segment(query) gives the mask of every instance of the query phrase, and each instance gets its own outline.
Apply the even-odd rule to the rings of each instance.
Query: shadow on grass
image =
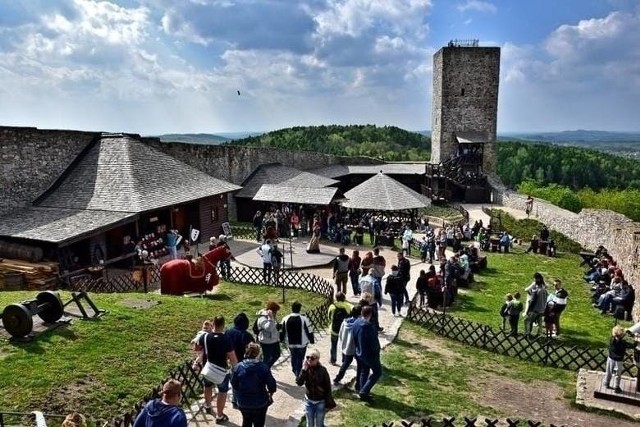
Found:
[[[458,293],[456,299],[451,307],[447,308],[447,311],[452,313],[461,312],[473,311],[474,312],[487,312],[491,311],[486,307],[477,305],[474,301],[472,297],[468,294]]]
[[[405,419],[415,417],[427,418],[434,413],[434,412],[425,408],[417,408],[399,400],[392,399],[387,396],[376,394],[375,386],[371,394],[373,402],[367,403],[360,401],[358,395],[354,392],[343,389],[336,395],[342,400],[347,400],[356,405],[362,405],[369,408],[393,412],[397,417],[397,419]]]

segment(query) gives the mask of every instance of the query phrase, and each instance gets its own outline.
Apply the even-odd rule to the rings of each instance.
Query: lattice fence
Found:
[[[512,336],[503,331],[487,326],[415,306],[415,299],[410,308],[406,318],[440,335],[479,348],[527,361],[568,370],[576,371],[582,368],[592,370],[604,371],[608,352],[608,348],[597,348],[574,346],[567,346],[557,340],[541,337],[534,339],[527,339],[522,335]],[[635,377],[635,365],[631,354],[627,354],[624,364],[623,373]]]
[[[110,293],[139,292],[144,290],[144,279],[141,271],[134,271],[130,272],[123,272],[118,274],[105,277],[99,277],[95,278],[86,276],[79,276],[70,279],[69,288],[72,291],[82,291],[100,293]],[[154,290],[159,288],[160,284],[160,266],[153,265],[148,267],[147,278],[147,290]]]
[[[381,427],[468,427],[496,427],[498,423],[505,424],[509,427],[543,427],[542,423],[530,420],[513,420],[509,418],[503,421],[496,419],[490,419],[486,418],[482,420],[475,418],[469,418],[465,417],[456,421],[455,417],[436,419],[429,417],[430,418],[413,421],[394,421],[380,424]],[[549,427],[557,427],[553,424],[550,424]],[[377,427],[377,425],[373,425],[369,427]]]
[[[333,296],[333,286],[329,281],[312,274],[286,270],[280,272],[277,278],[272,272],[272,281],[268,283],[263,283],[262,269],[246,267],[231,267],[231,274],[226,279],[231,282],[260,286],[272,286],[277,288],[294,289],[301,289],[321,295],[325,297],[323,304],[305,313],[316,330],[323,329],[328,322],[327,312]],[[170,371],[168,376],[161,384],[171,378],[179,380],[182,384],[182,407],[188,407],[198,400],[203,388],[202,381],[199,376],[200,370],[194,370],[191,366],[191,362],[187,361]],[[143,399],[130,410],[111,420],[101,420],[97,425],[113,427],[132,427],[135,418],[149,400],[159,397],[159,393],[162,389],[161,385],[156,387]],[[102,279],[92,279],[81,284],[97,289],[107,289],[107,285],[100,287]],[[158,267],[156,275],[151,277],[157,277],[158,284],[160,280]],[[103,290],[100,292],[120,292]],[[110,285],[114,290],[116,285]],[[139,288],[126,290],[139,290]]]

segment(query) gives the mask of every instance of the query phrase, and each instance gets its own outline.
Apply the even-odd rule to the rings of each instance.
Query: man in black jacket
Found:
[[[404,302],[408,305],[410,301],[409,294],[408,295],[407,285],[410,280],[410,271],[411,267],[409,259],[405,257],[402,251],[397,253],[398,267],[398,277],[401,279],[403,287]]]

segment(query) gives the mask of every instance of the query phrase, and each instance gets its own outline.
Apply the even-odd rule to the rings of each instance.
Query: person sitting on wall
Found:
[[[504,253],[508,253],[509,252],[509,248],[511,244],[511,239],[510,235],[506,232],[504,232],[500,239],[499,244],[499,245],[501,249]]]

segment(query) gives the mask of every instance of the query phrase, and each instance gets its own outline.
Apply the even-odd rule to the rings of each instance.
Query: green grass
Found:
[[[530,364],[509,357],[497,355],[444,339],[410,322],[405,322],[401,328],[398,338],[382,353],[383,377],[372,391],[375,401],[372,405],[364,405],[354,395],[352,389],[343,389],[336,394],[341,410],[328,413],[328,425],[379,425],[383,422],[412,418],[432,417],[436,419],[453,416],[475,416],[503,418],[514,417],[515,413],[506,413],[503,408],[481,403],[485,385],[503,378],[509,378],[528,383],[539,381],[554,383],[561,388],[566,398],[572,397],[575,387],[574,373],[567,371]]]
[[[506,293],[521,292],[523,304],[527,298],[523,289],[532,282],[534,273],[538,271],[544,276],[550,293],[553,289],[553,279],[560,278],[569,295],[569,302],[561,318],[561,335],[558,339],[567,343],[595,347],[604,347],[614,324],[614,317],[601,315],[599,311],[592,307],[590,298],[591,294],[590,286],[582,278],[585,268],[579,267],[580,261],[579,256],[560,252],[557,257],[547,257],[539,254],[525,253],[526,246],[517,246],[508,254],[488,253],[488,268],[475,275],[476,282],[472,284],[469,290],[463,289],[458,295],[458,299],[447,312],[454,316],[470,320],[498,328],[501,324],[499,313]],[[524,326],[522,319],[518,329],[522,333]]]
[[[12,411],[27,412],[36,409],[52,413],[65,414],[75,410],[96,418],[110,418],[129,408],[163,380],[170,369],[193,357],[189,343],[204,319],[211,319],[217,315],[224,315],[229,326],[238,312],[245,311],[252,322],[257,311],[269,300],[282,302],[282,290],[277,288],[224,283],[212,298],[191,298],[138,293],[116,294],[90,294],[99,308],[107,310],[107,314],[99,319],[90,321],[74,320],[71,325],[44,332],[28,343],[18,343],[4,339],[0,341],[0,385],[0,408]],[[323,298],[305,291],[287,290],[281,316],[290,312],[290,304],[295,298],[302,302],[304,311],[322,304]],[[34,297],[32,292],[0,292],[0,307]],[[158,301],[158,304],[146,309],[131,308],[125,301]],[[70,294],[62,292],[63,301],[70,300]]]

